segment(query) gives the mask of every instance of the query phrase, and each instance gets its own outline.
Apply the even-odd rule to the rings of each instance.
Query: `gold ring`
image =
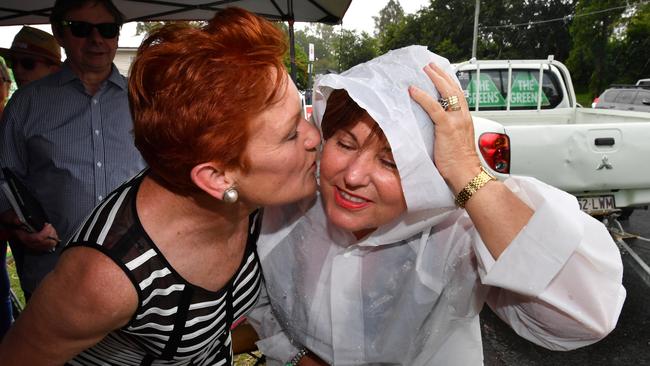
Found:
[[[440,104],[443,109],[443,110],[447,111],[450,103],[449,104],[449,100],[446,98],[441,98],[439,99],[438,100],[439,105]]]
[[[449,105],[448,103],[449,110],[453,111],[457,111],[461,109],[458,97],[454,95],[450,96],[449,95],[448,101]]]

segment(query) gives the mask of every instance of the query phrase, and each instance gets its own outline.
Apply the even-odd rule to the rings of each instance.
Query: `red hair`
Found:
[[[165,26],[148,37],[140,47],[130,72],[129,83],[129,100],[134,126],[135,144],[150,167],[151,174],[170,190],[181,193],[197,191],[190,178],[190,170],[198,164],[211,161],[216,162],[224,169],[235,168],[247,169],[247,160],[243,155],[250,133],[250,121],[271,105],[278,102],[287,79],[282,60],[287,48],[286,40],[282,32],[267,20],[239,8],[229,8],[220,12],[202,29],[176,25]]]

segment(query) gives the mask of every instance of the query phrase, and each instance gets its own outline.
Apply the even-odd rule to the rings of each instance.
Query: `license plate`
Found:
[[[604,196],[593,196],[577,197],[581,210],[585,211],[602,210],[614,209],[616,208],[614,196],[612,195],[608,195]]]

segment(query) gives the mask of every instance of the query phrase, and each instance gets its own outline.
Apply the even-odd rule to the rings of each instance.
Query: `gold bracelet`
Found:
[[[481,172],[472,179],[458,194],[455,199],[455,203],[459,208],[464,208],[467,202],[472,196],[476,192],[481,188],[487,183],[492,180],[496,180],[496,178],[488,172],[481,165]]]

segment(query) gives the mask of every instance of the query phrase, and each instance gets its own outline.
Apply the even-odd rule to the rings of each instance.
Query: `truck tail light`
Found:
[[[597,105],[599,101],[599,97],[595,97],[592,103],[592,108],[596,108]]]
[[[486,161],[490,168],[500,173],[508,174],[510,167],[510,149],[509,138],[506,134],[492,133],[484,133],[479,138],[479,149],[485,161]]]

